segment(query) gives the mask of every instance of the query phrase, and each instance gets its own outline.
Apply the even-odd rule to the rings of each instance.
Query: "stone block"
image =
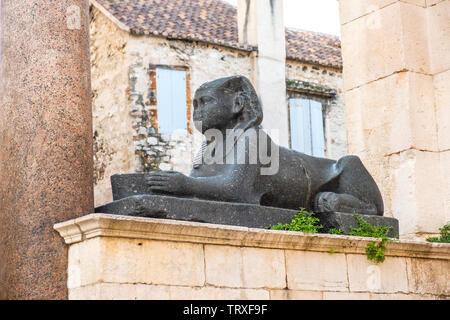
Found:
[[[200,286],[204,284],[203,245],[185,243],[163,242],[135,239],[101,238],[94,238],[70,247],[69,288],[100,282],[163,284]]]
[[[269,300],[269,291],[262,289],[241,289],[231,288],[203,287],[199,288],[187,287],[170,287],[170,299],[175,300]]]
[[[244,226],[254,228],[267,228],[279,223],[289,223],[298,212],[295,210],[239,203],[200,200],[159,195],[146,195],[130,196],[95,208],[95,212],[145,217],[162,218],[189,221],[197,221],[201,222],[228,225]],[[137,192],[147,192],[142,185],[134,189]],[[122,189],[130,189],[126,192],[135,192],[125,185]]]
[[[450,260],[437,260],[415,259],[407,259],[407,274],[410,292],[418,294],[430,294],[442,296],[450,296]]]
[[[301,251],[285,250],[288,288],[288,289],[297,290],[322,290],[348,291],[347,264],[344,254],[326,254],[315,252]]]
[[[102,238],[100,243],[101,247],[101,255],[100,259],[101,263],[101,277],[100,282],[123,283],[134,283],[138,282],[137,276],[138,262],[141,258],[139,247],[139,240],[128,239]]]
[[[70,288],[68,290],[68,300],[92,300],[96,299],[97,295],[97,287],[94,283],[93,285],[83,286],[84,287]]]
[[[366,145],[366,140],[364,132],[364,128],[362,120],[363,113],[362,111],[363,105],[361,105],[363,98],[359,89],[355,89],[345,93],[346,120],[347,140],[347,144],[348,154],[356,154],[362,157],[367,154]]]
[[[432,77],[412,72],[401,72],[349,91],[345,95],[347,111],[347,126],[349,130],[349,152],[355,152],[360,151],[364,154],[384,156],[405,150],[413,147],[421,150],[438,151],[438,143],[436,129],[436,117],[434,107],[434,96],[432,82]]]
[[[450,69],[448,71],[435,75],[433,79],[435,100],[437,125],[438,137],[439,151],[450,150]]]
[[[444,186],[449,182],[444,180],[441,169],[442,167],[441,159],[442,161],[441,153],[415,151],[416,159],[415,174],[417,211],[418,218],[417,220],[418,226],[417,231],[420,233],[431,233],[438,232],[438,229],[444,225],[450,218],[446,213],[449,209],[444,207],[445,197],[445,193],[449,191]],[[443,168],[448,167],[449,161],[446,166],[445,163]]]
[[[323,292],[323,299],[326,300],[369,300],[370,298],[370,294],[366,292]]]
[[[344,24],[361,17],[370,13],[375,12],[385,7],[400,1],[399,0],[341,0],[339,1],[340,9],[340,20],[341,24]],[[412,4],[423,7],[430,6],[444,0],[400,0],[402,2]]]
[[[203,286],[205,282],[203,245],[198,244],[157,241],[136,241],[134,243],[136,256],[138,257],[136,275],[137,282],[142,283],[192,286]]]
[[[100,238],[95,238],[80,242],[69,247],[68,256],[69,263],[67,271],[68,273],[68,280],[67,285],[69,289],[90,285],[103,280],[101,262],[102,255],[103,253]]]
[[[360,17],[379,10],[398,1],[399,0],[340,0],[339,3],[340,20],[341,24],[345,24]]]
[[[278,223],[289,223],[298,212],[294,210],[249,204],[212,201],[148,194],[127,197],[96,208],[97,212],[125,215],[189,221],[197,221],[214,224],[232,225],[266,229]],[[357,227],[356,221],[351,213],[322,213],[318,212],[317,216],[323,226],[321,232],[327,233],[330,228],[339,228],[348,234],[350,226]],[[393,227],[389,235],[394,237],[398,235],[398,221],[392,218],[369,215],[364,215],[365,219],[375,225],[388,225]],[[121,188],[131,194],[133,189],[139,192],[144,192],[138,182],[125,184]],[[122,175],[130,178],[131,181],[138,181],[134,178],[140,174]]]
[[[259,249],[253,248],[243,248],[227,246],[205,246],[206,279],[206,283],[217,286],[252,288],[282,288],[286,287],[285,276],[284,255],[282,250]]]
[[[426,28],[422,27],[426,24],[426,13],[424,9],[418,6],[401,2],[397,2],[343,25],[341,29],[342,39],[342,54],[345,67],[343,71],[344,75],[344,89],[349,90],[403,70],[409,70],[421,73],[429,73],[429,61]]]
[[[441,2],[447,1],[449,0],[426,0],[427,7],[429,7],[437,4]]]
[[[137,286],[134,284],[103,283],[97,283],[91,285],[75,288],[69,289],[69,300],[135,300],[137,296]]]
[[[389,195],[390,203],[391,204],[389,209],[394,216],[399,220],[400,237],[413,234],[417,231],[418,221],[418,217],[416,191],[416,183],[414,179],[416,164],[415,150],[408,150],[399,154],[395,154],[389,157],[390,176],[389,187],[386,191]]]
[[[430,76],[411,72],[409,72],[406,80],[408,83],[408,99],[409,109],[407,105],[403,105],[409,112],[409,118],[411,122],[412,138],[412,147],[425,151],[438,151],[439,149],[438,145],[437,126],[437,121],[434,103],[434,94],[433,81]]]
[[[241,287],[243,284],[243,266],[241,249],[239,247],[225,246],[214,246],[206,245],[204,249],[205,253],[205,267],[206,285],[212,285],[228,287]]]
[[[96,288],[97,294],[95,300],[135,300],[137,296],[137,286],[134,284],[129,284],[107,283],[96,283],[97,290]]]
[[[429,45],[431,72],[433,74],[439,73],[448,70],[450,67],[450,41],[447,39],[450,39],[450,1],[442,1],[428,8],[427,11],[428,32],[427,37]]]
[[[322,292],[320,291],[308,291],[290,290],[284,289],[286,290],[270,290],[270,299],[273,300],[322,300]]]
[[[319,231],[326,233],[333,228],[342,230],[344,234],[348,235],[352,227],[355,228],[360,227],[358,222],[352,213],[320,213],[316,213],[316,217],[320,219],[320,222],[324,228]],[[360,215],[363,219],[369,223],[374,226],[387,226],[391,227],[391,228],[388,234],[389,237],[399,237],[399,222],[397,219],[383,216],[371,215]]]
[[[348,273],[350,288],[350,292],[373,292],[394,293],[401,292],[408,293],[408,283],[406,267],[406,258],[392,257],[388,256],[383,263],[378,264],[368,260],[367,255],[347,255]]]
[[[399,299],[406,298],[442,299],[449,298],[449,247],[445,244],[433,244],[424,242],[400,241],[389,243],[386,260],[379,265],[367,260],[365,253],[367,240],[352,237],[321,234],[309,235],[285,231],[258,230],[245,228],[122,216],[94,214],[57,224],[55,228],[64,238],[69,247],[69,299],[218,299],[325,299],[357,298],[366,299],[368,291],[373,299],[384,297],[372,294],[385,294]],[[284,262],[286,266],[287,289],[284,280]],[[334,249],[336,253],[330,254],[329,249]]]
[[[408,3],[413,4],[418,6],[425,7],[427,6],[426,1],[427,0],[399,0],[406,3]]]
[[[446,221],[446,217],[444,205],[445,199],[445,190],[442,185],[449,182],[442,180],[442,172],[439,164],[441,160],[441,154],[434,152],[427,152],[411,149],[389,157],[390,161],[390,171],[391,179],[389,192],[391,200],[391,209],[393,216],[399,220],[400,227],[400,232],[402,236],[410,236],[416,233],[432,233],[437,231]],[[436,177],[432,181],[430,177]]]
[[[381,294],[371,293],[370,295],[370,299],[373,300],[434,300],[438,299],[438,297],[431,295],[426,295],[406,294]]]
[[[162,285],[155,285],[139,284],[135,284],[136,288],[136,299],[139,300],[169,300],[170,298],[170,286]]]
[[[243,274],[244,274],[243,283],[244,288],[286,288],[286,271],[284,254],[284,250],[276,250],[253,248],[242,248]]]
[[[450,220],[450,166],[448,165],[450,162],[450,150],[439,153],[440,159],[440,169],[441,181],[442,185],[441,185],[443,204],[444,208],[443,209],[444,213],[443,216],[446,222]]]

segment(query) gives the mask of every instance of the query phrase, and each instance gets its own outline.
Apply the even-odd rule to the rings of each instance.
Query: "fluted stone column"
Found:
[[[0,100],[1,104],[0,113],[0,299],[67,299],[67,248],[53,227],[55,223],[78,217],[93,212],[93,191],[92,180],[93,170],[89,43],[89,0],[1,0],[2,51]]]

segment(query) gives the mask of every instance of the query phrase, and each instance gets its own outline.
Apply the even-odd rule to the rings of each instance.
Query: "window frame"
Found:
[[[329,98],[325,98],[318,95],[314,95],[294,92],[288,92],[287,97],[288,130],[289,134],[289,146],[292,150],[292,138],[291,121],[292,123],[291,114],[291,104],[290,99],[301,99],[312,100],[317,102],[321,104],[322,117],[323,139],[323,156],[326,156],[327,150],[326,114],[327,108],[330,102]],[[310,128],[310,133],[312,137],[312,128]]]

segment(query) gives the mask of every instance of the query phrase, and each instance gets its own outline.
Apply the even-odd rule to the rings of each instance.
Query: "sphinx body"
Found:
[[[297,209],[301,207],[318,212],[355,212],[368,215],[383,215],[383,201],[376,183],[357,156],[346,156],[338,160],[314,157],[276,145],[269,136],[260,126],[262,119],[262,109],[254,89],[249,80],[241,75],[219,79],[202,85],[196,92],[194,100],[194,121],[198,130],[207,136],[211,130],[226,137],[232,132],[242,132],[232,139],[224,139],[222,143],[217,143],[217,139],[207,139],[209,144],[213,143],[214,147],[208,149],[209,163],[201,163],[196,165],[189,176],[173,171],[157,171],[149,173],[146,180],[151,192],[212,200],[254,204],[291,209]],[[277,170],[269,174],[261,174],[262,170],[274,164],[261,161],[258,156],[255,162],[251,160],[255,153],[260,155],[260,145],[267,145],[272,160],[277,162]],[[227,158],[229,150],[233,153],[232,162]]]

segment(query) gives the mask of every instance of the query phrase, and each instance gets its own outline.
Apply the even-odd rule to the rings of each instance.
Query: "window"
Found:
[[[324,157],[324,132],[323,127],[322,104],[319,102],[314,100],[299,98],[289,99],[290,115],[291,149],[313,156]]]
[[[157,97],[158,123],[158,132],[164,134],[170,134],[177,130],[187,130],[187,122],[186,81],[186,71],[163,68],[156,68],[156,75]]]

